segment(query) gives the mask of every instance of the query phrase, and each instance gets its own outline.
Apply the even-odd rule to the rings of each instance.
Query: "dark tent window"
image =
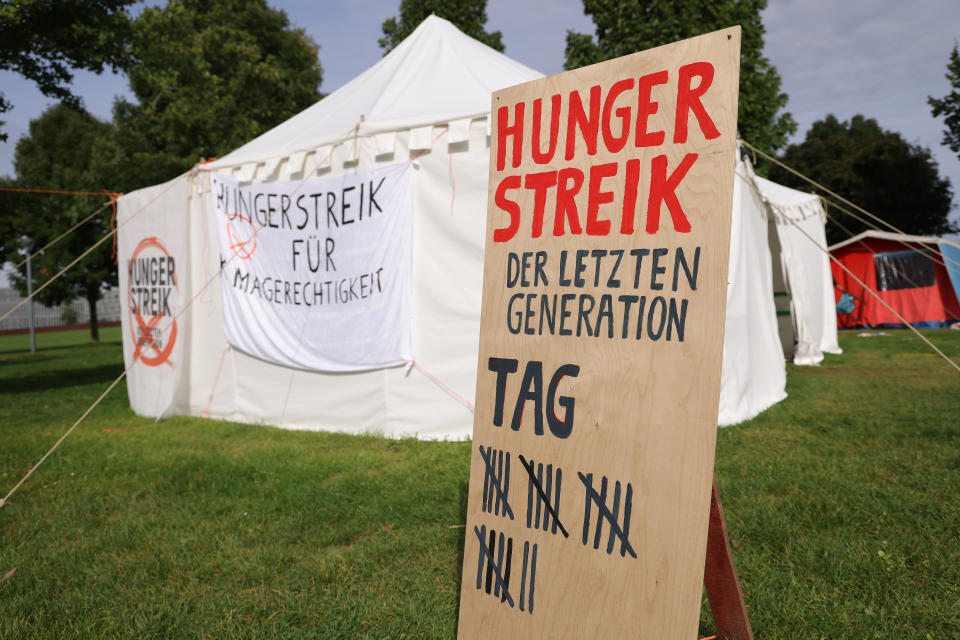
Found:
[[[927,287],[935,285],[935,265],[932,255],[925,255],[912,250],[878,253],[874,255],[878,291],[905,289],[919,287]]]

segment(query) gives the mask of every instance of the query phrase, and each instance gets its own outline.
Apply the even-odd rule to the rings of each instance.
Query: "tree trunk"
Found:
[[[99,298],[100,298],[99,291],[88,292],[87,299],[89,310],[90,321],[91,341],[95,343],[99,343],[99,333],[97,311],[96,304]]]

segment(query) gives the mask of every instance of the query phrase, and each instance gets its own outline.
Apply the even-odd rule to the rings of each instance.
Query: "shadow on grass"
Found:
[[[960,439],[960,427],[956,427],[952,428],[948,427],[939,428],[935,427],[926,427],[920,429],[917,434],[920,437],[927,440],[948,442]]]
[[[39,350],[35,355],[29,355],[29,349],[25,350],[11,351],[4,351],[0,350],[0,366],[13,365],[22,365],[26,363],[34,364],[48,362],[57,358],[56,354],[50,353],[54,349],[48,349],[47,353],[43,353]]]
[[[123,370],[122,365],[110,364],[76,369],[59,369],[37,374],[5,379],[0,382],[0,395],[7,395],[28,392],[40,392],[48,390],[72,387],[101,382],[112,382]]]
[[[104,347],[111,347],[122,348],[122,341],[110,339],[108,340],[102,340],[98,343],[90,342],[86,342],[78,344],[66,344],[38,345],[36,354],[31,356],[29,346],[17,347],[13,347],[0,341],[0,364],[7,364],[20,362],[19,358],[27,358],[36,359],[41,357],[50,358],[52,352],[66,350],[86,349]]]

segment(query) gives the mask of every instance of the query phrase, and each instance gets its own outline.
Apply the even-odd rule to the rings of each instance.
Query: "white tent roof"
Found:
[[[797,221],[816,215],[821,217],[821,222],[825,223],[825,213],[819,196],[796,190],[776,183],[754,174],[754,181],[763,196],[772,206],[776,213]]]
[[[465,35],[449,22],[431,15],[407,38],[376,64],[312,106],[208,166],[214,170],[301,152],[305,152],[352,137],[412,128],[486,116],[490,110],[492,93],[497,90],[539,78],[542,74]]]
[[[925,236],[917,236],[877,230],[869,230],[843,241],[830,246],[828,250],[832,251],[868,238],[906,243],[937,244],[943,242],[950,244],[955,244],[941,238]]]

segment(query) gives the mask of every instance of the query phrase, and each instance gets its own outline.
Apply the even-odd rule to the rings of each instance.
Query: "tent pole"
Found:
[[[36,353],[35,320],[34,306],[32,298],[33,294],[32,275],[32,263],[30,254],[33,244],[31,240],[28,240],[28,244],[26,264],[26,277],[28,304],[28,319],[30,346],[31,355]]]

